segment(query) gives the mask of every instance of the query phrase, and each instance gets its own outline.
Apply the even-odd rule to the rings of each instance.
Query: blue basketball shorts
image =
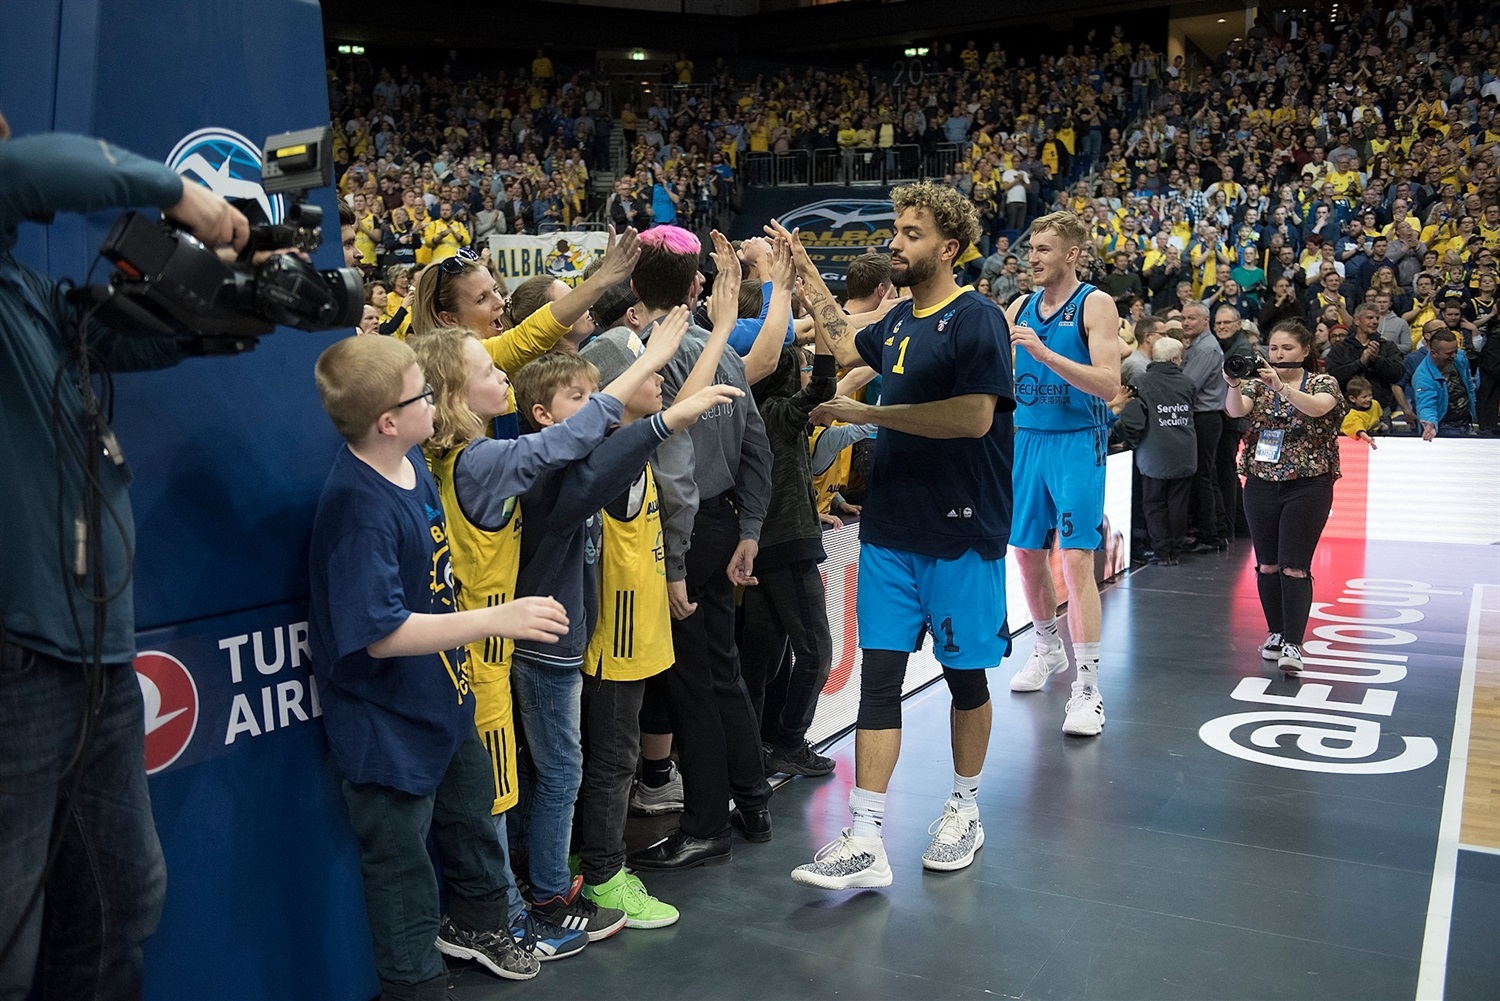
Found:
[[[986,560],[972,549],[956,559],[947,560],[866,543],[860,549],[857,592],[857,619],[860,648],[872,650],[914,651],[920,648],[925,631],[934,634],[933,654],[942,666],[957,669],[984,669],[996,667],[1011,650],[1006,619],[1005,559]]]
[[[1038,432],[1017,428],[1014,437],[1014,459],[1012,479],[1013,511],[1010,544],[1018,549],[1048,549],[1049,535],[1056,531],[1059,549],[1097,550],[1103,543],[1104,502],[1107,452],[1106,434],[1103,429],[1068,432]]]

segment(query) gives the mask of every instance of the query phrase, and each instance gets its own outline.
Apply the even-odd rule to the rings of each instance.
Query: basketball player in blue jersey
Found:
[[[990,733],[992,708],[984,670],[998,665],[1010,648],[1005,622],[1004,556],[1009,532],[1012,392],[1009,339],[1003,313],[983,295],[954,283],[954,262],[980,235],[974,206],[953,188],[925,183],[894,188],[895,234],[891,242],[891,282],[910,291],[884,318],[855,333],[793,235],[773,225],[772,233],[792,241],[810,309],[842,365],[868,364],[883,376],[882,402],[870,406],[841,396],[817,407],[811,419],[880,426],[862,514],[857,613],[862,660],[851,827],[791,875],[796,882],[827,889],[885,886],[893,880],[880,833],[887,788],[900,751],[902,685],[909,656],[928,633],[952,696],[953,787],[921,862],[927,870],[952,871],[969,866],[983,841],[976,796]]]
[[[1085,223],[1069,211],[1039,217],[1031,227],[1030,261],[1036,292],[1013,302],[1007,309],[1015,355],[1016,402],[1013,488],[1014,510],[1011,536],[1035,628],[1034,652],[1011,680],[1012,692],[1039,691],[1051,675],[1065,672],[1069,661],[1056,628],[1057,601],[1047,546],[1054,532],[1062,555],[1077,676],[1066,709],[1063,731],[1074,736],[1100,735],[1105,719],[1098,681],[1101,612],[1093,556],[1103,541],[1107,403],[1120,389],[1118,334],[1119,316],[1111,295],[1078,279],[1076,270],[1081,250],[1089,237]]]

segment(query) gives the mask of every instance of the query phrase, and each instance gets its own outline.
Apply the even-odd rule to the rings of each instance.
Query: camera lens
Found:
[[[1236,354],[1225,357],[1222,370],[1230,377],[1236,379],[1244,379],[1254,376],[1258,368],[1255,357],[1246,355]]]

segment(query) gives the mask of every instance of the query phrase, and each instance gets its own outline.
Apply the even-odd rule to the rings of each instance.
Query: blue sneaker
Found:
[[[588,934],[581,930],[564,929],[541,916],[525,911],[512,926],[512,934],[520,948],[542,962],[566,958],[580,952],[588,945]]]

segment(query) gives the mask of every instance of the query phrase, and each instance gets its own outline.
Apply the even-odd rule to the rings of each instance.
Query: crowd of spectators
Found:
[[[1467,366],[1480,371],[1475,417],[1482,432],[1496,432],[1500,354],[1496,256],[1500,251],[1500,132],[1497,39],[1489,14],[1479,7],[1403,4],[1340,9],[1321,17],[1267,15],[1214,65],[1190,77],[1171,65],[1160,78],[1130,78],[1139,113],[1126,130],[1106,129],[1096,172],[1068,186],[1050,185],[1047,207],[1080,213],[1095,234],[1087,276],[1116,297],[1122,318],[1122,351],[1134,346],[1133,322],[1146,313],[1164,314],[1196,301],[1206,303],[1215,321],[1230,317],[1261,342],[1277,322],[1299,318],[1314,331],[1320,361],[1345,389],[1354,377],[1369,378],[1386,410],[1416,426],[1410,385],[1426,339],[1441,329],[1454,334]],[[1024,251],[1002,237],[979,267],[979,280],[1001,303],[1027,291]],[[972,191],[993,197],[989,178],[969,175]]]
[[[1082,215],[1094,235],[1085,274],[1118,299],[1126,350],[1134,317],[1198,301],[1231,308],[1259,333],[1293,315],[1309,323],[1324,361],[1356,336],[1355,309],[1366,302],[1378,311],[1377,334],[1409,357],[1433,320],[1453,331],[1468,362],[1500,384],[1500,344],[1486,338],[1496,324],[1500,211],[1497,35],[1482,4],[1401,2],[1353,8],[1345,5],[1262,13],[1251,30],[1211,65],[1194,70],[1116,27],[1108,37],[1091,33],[1057,55],[1012,55],[1000,42],[942,46],[916,74],[875,73],[859,62],[842,69],[799,68],[737,79],[721,58],[703,73],[685,53],[665,65],[648,103],[614,102],[601,69],[559,73],[544,51],[515,72],[484,73],[450,55],[448,64],[427,72],[331,62],[330,85],[340,189],[356,213],[358,250],[366,265],[424,264],[498,233],[539,233],[593,220],[623,229],[673,223],[701,234],[729,227],[743,185],[774,182],[783,174],[764,165],[807,153],[841,151],[843,168],[828,180],[848,181],[873,162],[877,179],[932,174],[974,201],[984,230],[971,276],[1001,303],[1030,290],[1023,230],[1040,213],[1064,208]],[[607,192],[591,193],[590,176],[605,169],[617,177]],[[1480,408],[1487,416],[1496,402],[1485,388]]]

